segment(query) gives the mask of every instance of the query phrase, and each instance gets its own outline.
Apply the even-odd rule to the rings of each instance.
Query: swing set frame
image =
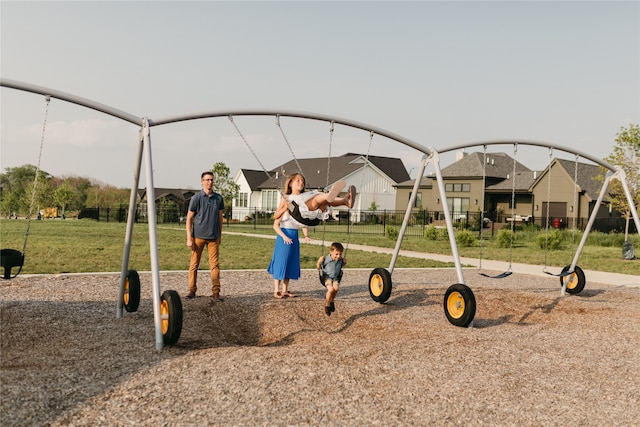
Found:
[[[140,297],[140,281],[137,271],[128,269],[139,182],[143,158],[145,162],[147,198],[155,201],[151,144],[151,127],[193,120],[219,117],[256,116],[290,117],[328,122],[362,130],[385,137],[414,149],[422,154],[421,164],[406,211],[389,267],[373,269],[369,279],[369,291],[373,300],[384,304],[390,296],[392,288],[391,278],[419,187],[427,165],[433,164],[441,200],[446,200],[446,193],[440,165],[440,154],[475,146],[505,144],[529,145],[547,147],[576,154],[608,169],[603,186],[569,271],[575,273],[578,259],[605,193],[611,179],[619,179],[628,198],[634,220],[640,235],[640,219],[631,198],[624,171],[589,155],[566,147],[533,141],[500,141],[478,142],[447,147],[438,151],[386,130],[359,122],[334,116],[297,111],[258,109],[211,111],[173,116],[155,120],[128,113],[97,102],[56,90],[0,77],[0,86],[38,94],[65,101],[104,113],[123,120],[139,127],[136,155],[121,269],[116,313],[117,319],[123,316],[123,308],[128,312],[137,310]],[[147,203],[148,218],[156,350],[161,350],[163,346],[177,343],[182,327],[182,306],[178,292],[170,290],[161,293],[155,203]],[[456,326],[467,327],[472,326],[476,306],[474,294],[465,283],[461,262],[456,243],[451,215],[447,203],[442,204],[458,281],[447,289],[444,298],[444,308],[447,319]],[[563,286],[564,291],[570,280],[565,280]]]

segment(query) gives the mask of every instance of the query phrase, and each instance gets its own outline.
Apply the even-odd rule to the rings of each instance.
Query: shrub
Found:
[[[399,231],[397,227],[391,226],[387,226],[385,231],[386,237],[392,240],[397,240],[399,235]]]
[[[430,225],[425,228],[424,234],[424,238],[431,240],[438,240],[438,230],[434,225]]]
[[[556,229],[551,229],[548,233],[540,233],[536,238],[536,243],[542,250],[546,249],[553,250],[562,248],[562,243],[563,239],[562,235],[560,231]]]
[[[515,239],[515,234],[508,228],[503,228],[498,231],[496,238],[496,243],[498,247],[502,248],[506,248],[511,247],[512,239]]]
[[[462,230],[456,234],[456,242],[461,246],[468,247],[473,246],[476,240],[475,236],[471,231],[467,230]]]

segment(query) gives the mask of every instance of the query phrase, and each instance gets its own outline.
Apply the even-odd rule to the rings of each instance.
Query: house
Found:
[[[594,178],[600,173],[599,166],[561,159],[554,159],[545,171],[533,171],[507,154],[499,152],[485,154],[481,152],[466,153],[458,152],[455,163],[441,169],[449,211],[455,219],[467,218],[471,213],[480,212],[484,203],[485,216],[496,222],[524,221],[534,221],[540,225],[546,225],[547,204],[549,208],[549,220],[558,219],[562,225],[567,225],[573,218],[585,220],[590,214],[603,184]],[[439,215],[442,210],[442,199],[433,174],[422,178],[417,197],[413,209],[424,209],[434,213],[434,220],[440,220]],[[405,209],[416,180],[410,180],[397,185],[398,202],[397,209]],[[601,207],[598,217],[610,217],[609,208]],[[549,188],[549,176],[552,181]],[[604,202],[609,201],[605,195]]]
[[[233,218],[240,220],[250,217],[256,212],[272,212],[277,208],[286,177],[301,170],[306,179],[307,189],[328,190],[337,180],[345,180],[348,186],[355,185],[359,193],[352,211],[359,212],[370,210],[396,210],[396,184],[408,180],[409,176],[401,159],[352,153],[348,153],[341,156],[326,158],[295,159],[280,165],[268,172],[242,169],[236,175],[234,180],[240,187],[239,194],[233,205]],[[346,208],[334,208],[334,212],[346,211]]]
[[[194,194],[201,190],[187,189],[154,188],[154,193],[157,213],[161,213],[166,217],[161,219],[162,221],[171,222],[185,216],[188,208],[189,201]],[[140,206],[146,205],[147,201],[147,189],[138,189],[137,193]],[[143,208],[141,211],[144,216],[145,212]]]

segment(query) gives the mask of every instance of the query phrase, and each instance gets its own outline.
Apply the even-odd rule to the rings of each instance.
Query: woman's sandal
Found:
[[[282,297],[287,297],[294,298],[295,296],[291,291],[287,291],[282,293]]]
[[[277,299],[282,299],[283,297],[281,293],[279,292],[274,292],[274,298]]]

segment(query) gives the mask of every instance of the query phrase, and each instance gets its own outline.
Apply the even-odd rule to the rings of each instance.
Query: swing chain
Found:
[[[291,145],[280,124],[280,115],[276,113],[276,124],[278,127],[286,143],[293,158],[294,159],[299,172],[300,173],[304,175],[303,171],[299,163],[297,158],[294,153]]]
[[[38,160],[36,168],[29,211],[27,218],[27,225],[25,233],[25,239],[23,245],[22,254],[24,254],[26,250],[27,242],[29,236],[31,221],[31,217],[33,213],[33,209],[35,204],[36,193],[38,180],[40,172],[41,159],[43,151],[44,146],[46,126],[48,115],[50,101],[51,97],[47,95],[45,98],[45,107],[42,127]]]

